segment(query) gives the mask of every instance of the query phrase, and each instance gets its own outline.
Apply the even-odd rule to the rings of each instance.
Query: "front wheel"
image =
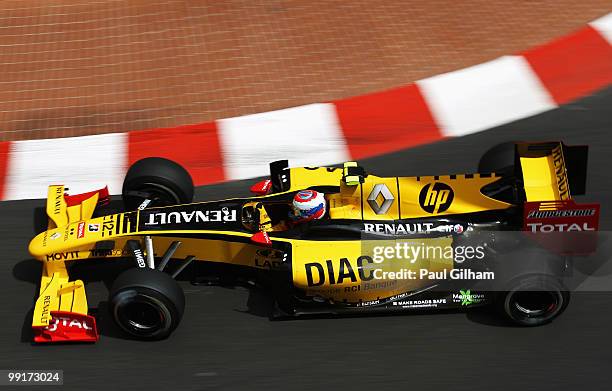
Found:
[[[184,293],[175,280],[165,273],[152,269],[135,268],[123,272],[114,282],[109,295],[110,310],[115,322],[128,334],[139,339],[162,339],[168,337],[178,325],[183,315],[185,303]]]
[[[123,183],[122,196],[125,205],[128,210],[134,210],[139,207],[164,206],[189,203],[193,201],[194,187],[193,180],[187,171],[180,165],[170,160],[158,157],[149,157],[138,161],[129,168]],[[146,199],[149,204],[142,204]]]
[[[523,277],[510,284],[508,290],[500,293],[497,302],[498,308],[507,319],[516,324],[522,326],[539,326],[548,323],[565,311],[569,303],[570,294],[556,278],[544,275]]]

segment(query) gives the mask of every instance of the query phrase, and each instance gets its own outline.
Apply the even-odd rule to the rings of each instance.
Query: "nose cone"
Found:
[[[41,233],[34,237],[29,243],[28,250],[31,255],[36,258],[40,258],[45,255],[61,251],[65,246],[64,230],[69,229],[66,227],[52,229]]]

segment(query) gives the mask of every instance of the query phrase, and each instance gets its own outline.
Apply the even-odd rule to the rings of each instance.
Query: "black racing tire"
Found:
[[[125,206],[129,210],[134,210],[147,198],[153,199],[150,206],[164,206],[189,203],[193,201],[194,189],[193,181],[187,170],[175,162],[164,158],[156,157],[148,157],[140,160],[134,163],[129,169],[123,182],[122,195]]]
[[[109,293],[109,308],[115,323],[129,335],[138,339],[155,340],[167,338],[176,328],[179,324],[184,312],[185,300],[183,291],[174,279],[167,274],[153,269],[143,268],[133,268],[125,271],[115,280]]]
[[[508,290],[500,293],[496,301],[496,305],[498,309],[507,320],[517,325],[530,327],[539,326],[549,323],[558,316],[563,313],[569,304],[570,298],[570,293],[556,277],[545,275],[530,275],[518,278],[508,285]]]
[[[478,165],[478,173],[490,173],[494,172],[501,175],[506,174],[511,174],[514,172],[515,160],[515,142],[505,142],[494,146],[485,152],[480,159]]]

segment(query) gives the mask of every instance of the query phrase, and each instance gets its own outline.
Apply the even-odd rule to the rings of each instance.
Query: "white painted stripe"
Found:
[[[506,123],[534,115],[557,107],[552,98],[526,60],[521,56],[505,56],[495,60],[460,70],[428,78],[417,82],[444,136],[460,136],[488,129]]]
[[[590,23],[590,25],[598,31],[606,38],[608,42],[612,45],[612,13],[610,13]]]
[[[341,130],[334,105],[329,103],[320,103],[227,119],[217,121],[221,148],[223,154],[226,179],[243,179],[269,174],[269,163],[276,160],[288,159],[292,167],[321,165],[339,163],[350,159],[346,141]]]
[[[52,184],[63,184],[70,188],[69,194],[75,194],[93,190],[108,185],[111,194],[120,194],[127,161],[127,133],[122,133],[66,138],[20,141],[12,142],[8,164],[8,175],[6,179],[5,199],[23,199],[46,198],[47,187]]]

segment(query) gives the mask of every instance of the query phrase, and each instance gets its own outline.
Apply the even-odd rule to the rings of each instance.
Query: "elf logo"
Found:
[[[422,209],[427,212],[432,214],[441,213],[449,209],[454,197],[454,193],[451,187],[444,183],[440,182],[434,182],[436,183],[429,184],[423,187],[419,195],[419,203]]]

